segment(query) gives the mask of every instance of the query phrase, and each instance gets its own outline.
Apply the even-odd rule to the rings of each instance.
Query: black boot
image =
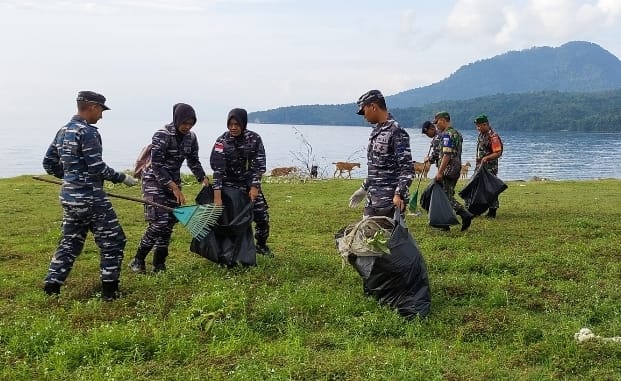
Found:
[[[102,300],[107,302],[112,301],[118,298],[119,296],[118,287],[119,281],[117,280],[118,281],[106,282],[102,282]]]
[[[59,295],[60,293],[60,286],[62,286],[58,283],[45,283],[43,290],[48,296]]]
[[[490,208],[488,211],[488,213],[486,215],[487,218],[496,218],[497,208]]]
[[[266,256],[273,256],[273,252],[271,250],[267,245],[266,242],[257,242],[256,245],[256,252],[259,254]]]
[[[151,249],[144,249],[146,248],[139,247],[133,260],[129,264],[130,269],[135,273],[143,274],[146,273],[146,268],[145,259]]]
[[[461,231],[465,231],[466,230],[470,227],[472,220],[475,216],[465,209],[457,213],[461,216],[462,220],[462,226]]]
[[[165,262],[168,255],[168,248],[166,247],[156,247],[154,251],[153,262],[153,272],[155,272],[166,271],[166,267]]]

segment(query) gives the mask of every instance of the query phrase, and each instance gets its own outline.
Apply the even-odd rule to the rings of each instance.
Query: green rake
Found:
[[[182,206],[173,208],[140,198],[110,193],[106,192],[109,196],[141,203],[146,204],[166,210],[172,213],[175,217],[184,227],[188,229],[192,236],[198,240],[202,240],[211,230],[211,228],[217,224],[223,210],[223,206],[219,206],[215,204],[191,205]],[[54,180],[33,176],[32,178],[36,180],[55,184],[62,185],[61,181]]]

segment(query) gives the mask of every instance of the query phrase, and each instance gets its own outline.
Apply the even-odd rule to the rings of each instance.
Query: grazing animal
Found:
[[[469,168],[471,167],[471,163],[469,161],[462,165],[461,167],[461,171],[460,171],[462,180],[463,179],[466,179],[468,176]]]
[[[311,178],[317,178],[318,174],[318,167],[317,165],[313,165],[311,168],[310,175]]]
[[[430,170],[430,162],[422,163],[414,161],[413,164],[414,171],[415,177],[419,175],[422,177],[427,178],[429,170]]]
[[[273,168],[271,171],[271,176],[286,176],[290,174],[295,173],[298,171],[298,167],[276,167],[278,168]]]
[[[334,162],[335,167],[335,171],[334,172],[333,177],[336,177],[337,172],[339,173],[338,177],[343,177],[343,172],[348,172],[348,178],[351,178],[351,171],[356,167],[360,168],[360,163],[340,162]]]

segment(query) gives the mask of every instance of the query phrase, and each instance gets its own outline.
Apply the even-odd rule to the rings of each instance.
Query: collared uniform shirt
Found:
[[[441,134],[437,133],[432,139],[430,143],[431,149],[431,153],[429,157],[430,163],[435,164],[437,168],[438,166],[439,168],[440,163],[439,159],[441,154],[442,147],[442,143]]]
[[[444,156],[447,155],[450,157],[449,163],[443,175],[451,179],[456,179],[460,178],[462,149],[463,145],[463,137],[456,129],[451,126],[441,133],[441,144],[442,148],[439,160],[442,161]]]
[[[210,162],[213,172],[213,188],[217,190],[222,188],[222,186],[230,186],[245,190],[250,187],[254,186],[260,189],[262,177],[266,170],[266,159],[264,146],[261,137],[255,132],[245,129],[239,137],[233,137],[228,131],[217,138],[211,153]]]
[[[479,133],[477,140],[477,150],[476,165],[477,169],[480,166],[482,158],[492,153],[502,153],[504,147],[501,139],[499,135],[494,131],[490,127],[490,130],[486,133]],[[498,158],[487,161],[485,166],[492,174],[497,174],[498,170]]]
[[[369,192],[372,204],[373,202],[374,194],[390,191],[392,195],[399,194],[403,199],[407,198],[413,175],[413,170],[409,134],[394,120],[390,119],[383,123],[379,123],[372,129],[367,150],[368,174],[363,183],[363,188]]]
[[[107,196],[103,189],[104,179],[118,184],[125,178],[125,174],[117,172],[106,164],[102,158],[102,141],[97,127],[90,124],[78,115],[74,115],[69,122],[59,130],[46,152],[43,162],[43,167],[47,173],[63,180],[60,194],[61,204],[68,206],[83,207],[88,206],[99,207],[108,205]]]
[[[155,132],[152,138],[151,160],[151,164],[145,171],[142,177],[144,184],[158,184],[160,188],[164,188],[168,189],[167,185],[172,181],[179,185],[181,184],[181,167],[184,161],[199,183],[203,181],[206,175],[199,159],[199,148],[197,139],[195,134],[191,131],[184,135],[179,134],[173,124],[168,124],[166,127]],[[145,186],[145,191],[150,192],[149,187]]]

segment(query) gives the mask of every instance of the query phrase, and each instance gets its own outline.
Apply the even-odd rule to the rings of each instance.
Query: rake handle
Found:
[[[422,179],[422,172],[421,175],[420,175],[417,187],[417,193],[419,189]],[[428,157],[431,152],[432,148],[432,146],[430,145],[427,156]],[[431,167],[431,162],[429,162],[429,166]],[[423,163],[425,167],[425,162],[423,162]]]
[[[146,204],[153,206],[172,212],[175,210],[173,208],[157,203],[140,198],[129,196],[122,195],[111,193],[106,192],[109,196],[113,197],[141,203]],[[36,180],[55,184],[60,185],[64,184],[61,181],[43,178],[36,176],[31,177]]]

